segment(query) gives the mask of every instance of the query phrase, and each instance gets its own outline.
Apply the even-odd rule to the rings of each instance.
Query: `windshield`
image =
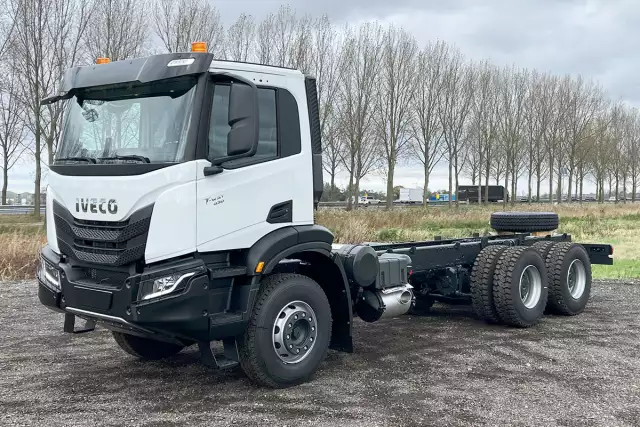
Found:
[[[81,163],[164,162],[179,162],[183,160],[193,105],[196,77],[183,77],[182,78],[135,85],[131,84],[102,88],[93,88],[84,90],[69,100],[60,144],[56,157],[56,163]]]

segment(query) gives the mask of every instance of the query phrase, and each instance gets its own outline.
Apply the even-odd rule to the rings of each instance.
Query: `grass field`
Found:
[[[391,211],[362,209],[358,211],[348,212],[341,210],[321,210],[316,213],[316,222],[329,228],[335,235],[337,243],[350,243],[370,241],[398,241],[431,239],[437,235],[447,238],[470,236],[474,233],[490,234],[489,214],[502,206],[487,208],[462,206],[457,209],[450,210],[444,207],[423,209],[398,209]],[[560,227],[558,231],[571,234],[574,241],[586,243],[609,243],[615,246],[615,266],[593,266],[594,278],[640,278],[640,216],[640,204],[614,205],[589,205],[541,206],[516,206],[513,210],[555,210],[560,216]],[[0,245],[3,249],[0,258],[0,280],[29,278],[33,277],[38,249],[45,241],[44,227],[31,216],[1,215],[0,220]]]

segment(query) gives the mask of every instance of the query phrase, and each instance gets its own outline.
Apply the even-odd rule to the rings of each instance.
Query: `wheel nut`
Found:
[[[290,335],[286,335],[286,338],[287,340],[290,339]]]
[[[300,353],[300,349],[296,349],[296,354]]]
[[[309,348],[306,346],[304,346],[304,350],[307,350]]]
[[[290,345],[289,348],[292,349],[293,347],[293,345]]]
[[[314,338],[312,337],[309,338],[310,342],[313,342]]]
[[[290,324],[289,322],[288,327],[291,328],[292,326],[291,322]]]
[[[302,316],[303,318],[306,317],[306,313],[302,313]]]
[[[298,315],[295,315],[294,318],[295,319],[297,320],[298,319]]]
[[[311,331],[315,331],[315,327],[311,327]]]

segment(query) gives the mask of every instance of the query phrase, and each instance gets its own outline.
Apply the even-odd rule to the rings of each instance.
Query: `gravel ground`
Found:
[[[355,324],[355,354],[331,352],[312,382],[287,390],[270,390],[253,387],[239,370],[222,373],[199,365],[197,351],[191,348],[167,361],[143,363],[129,357],[117,347],[109,332],[101,328],[90,334],[75,336],[62,333],[62,316],[39,305],[34,282],[4,283],[0,310],[0,424],[51,426],[109,425],[178,426],[190,425],[304,426],[369,426],[483,425],[640,426],[640,283],[595,282],[590,304],[584,314],[572,318],[548,317],[537,327],[525,330],[486,325],[474,319],[468,307],[436,306],[434,316],[400,318],[373,324]]]

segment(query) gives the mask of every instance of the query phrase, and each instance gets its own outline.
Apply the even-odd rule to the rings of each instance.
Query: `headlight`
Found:
[[[38,270],[38,276],[43,283],[48,287],[53,290],[58,292],[61,290],[60,279],[60,274],[58,270],[52,265],[43,258],[45,257],[40,257],[40,262]]]
[[[187,279],[195,275],[197,272],[191,272],[187,273],[179,273],[151,280],[141,283],[140,290],[140,296],[142,300],[146,300],[169,294],[185,288],[187,283]]]

